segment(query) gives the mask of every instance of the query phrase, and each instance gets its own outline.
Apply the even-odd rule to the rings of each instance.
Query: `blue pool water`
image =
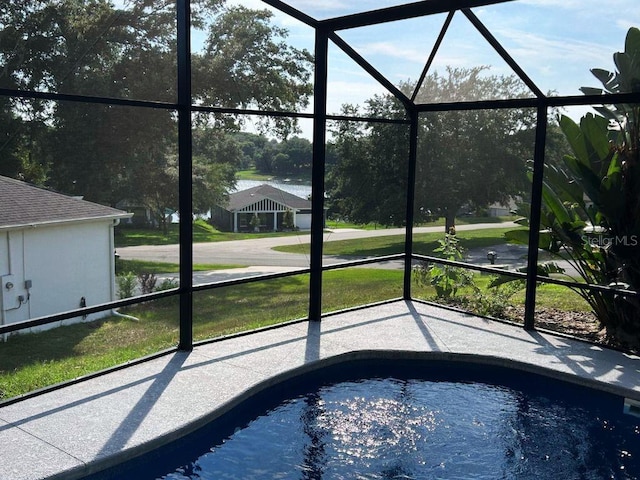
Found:
[[[192,479],[560,479],[640,479],[640,418],[622,414],[623,405],[620,397],[554,380],[538,375],[479,365],[441,362],[385,362],[355,362],[294,379],[267,391],[184,440],[122,467],[109,478],[181,480]]]

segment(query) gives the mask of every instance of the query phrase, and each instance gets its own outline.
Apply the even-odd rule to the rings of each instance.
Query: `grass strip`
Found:
[[[325,242],[323,246],[323,255],[339,255],[364,257],[369,256],[381,256],[395,254],[404,252],[404,235],[383,236]],[[463,248],[467,250],[475,248],[481,248],[506,243],[504,236],[505,232],[514,230],[514,228],[496,228],[494,229],[484,229],[461,231],[457,234]],[[445,237],[441,232],[414,234],[413,240],[414,254],[432,255],[434,249],[439,246],[438,241]],[[309,252],[310,246],[306,244],[287,245],[275,247],[274,250],[291,253],[305,254]]]
[[[132,260],[118,259],[116,262],[116,274],[119,275],[125,273],[130,272],[136,275],[144,273],[154,274],[179,273],[179,264],[171,263],[146,261],[142,260]],[[205,271],[220,270],[238,268],[244,268],[244,265],[210,264],[193,264],[193,271]]]

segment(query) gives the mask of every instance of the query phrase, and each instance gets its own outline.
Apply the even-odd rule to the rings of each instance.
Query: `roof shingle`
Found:
[[[0,176],[0,229],[15,228],[25,226],[60,223],[92,219],[110,219],[125,218],[131,216],[128,212],[82,200],[47,190],[10,178]]]
[[[295,210],[302,209],[311,209],[311,201],[297,196],[267,184],[263,184],[258,186],[237,192],[229,195],[229,201],[226,207],[228,211],[236,211],[248,206],[256,203],[266,198],[285,205],[285,206]]]

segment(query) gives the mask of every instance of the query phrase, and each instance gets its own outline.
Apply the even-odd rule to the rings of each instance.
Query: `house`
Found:
[[[517,202],[521,202],[519,198],[510,197],[506,202],[506,204],[497,202],[492,204],[487,207],[488,216],[492,217],[507,216],[512,215],[515,210],[517,210],[518,204]]]
[[[119,221],[131,217],[130,213],[35,187],[23,182],[0,176],[0,325],[9,324],[63,312],[81,307],[105,303],[116,299],[115,289],[114,227]],[[106,311],[88,316],[89,321],[111,313]],[[56,322],[36,329],[44,329],[59,326],[61,322]],[[73,318],[63,323],[77,322],[83,318]]]
[[[257,186],[230,194],[226,205],[216,207],[211,211],[212,220],[221,230],[237,232],[242,231],[251,231],[256,227],[260,230],[275,231],[285,229],[284,220],[286,212],[291,212],[294,229],[307,230],[311,228],[311,201],[292,194],[267,184]],[[259,221],[258,226],[252,220],[256,214]]]

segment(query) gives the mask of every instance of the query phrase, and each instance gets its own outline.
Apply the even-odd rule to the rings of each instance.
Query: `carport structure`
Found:
[[[306,13],[306,1],[262,0],[265,4],[308,26],[315,32],[313,110],[309,113],[240,109],[194,104],[192,94],[191,59],[191,7],[189,0],[177,0],[177,103],[149,102],[70,94],[33,92],[2,89],[0,93],[5,96],[172,110],[177,112],[178,134],[178,167],[179,217],[185,219],[193,218],[193,145],[193,114],[198,113],[227,114],[306,119],[313,122],[312,203],[310,267],[296,271],[236,281],[194,286],[192,245],[194,238],[191,222],[180,222],[180,288],[47,317],[8,327],[0,327],[0,334],[100,311],[171,296],[179,296],[180,334],[178,349],[185,350],[193,349],[193,293],[244,283],[257,282],[294,275],[309,274],[308,321],[320,321],[323,315],[322,278],[325,271],[393,260],[404,260],[403,300],[411,300],[412,264],[416,261],[430,261],[492,273],[505,273],[496,269],[422,255],[414,253],[413,230],[416,218],[416,169],[419,123],[422,116],[439,112],[526,108],[535,110],[536,117],[535,144],[532,155],[531,205],[527,263],[527,273],[505,272],[509,276],[526,280],[526,299],[524,315],[524,328],[533,330],[537,284],[542,281],[573,285],[569,282],[540,278],[537,273],[541,205],[544,179],[545,145],[551,108],[626,103],[640,103],[640,92],[610,95],[550,95],[544,93],[477,15],[476,10],[502,4],[519,2],[512,0],[430,0],[401,4],[319,20]],[[405,225],[406,229],[404,253],[325,266],[322,260],[328,123],[333,121],[394,124],[408,129]],[[525,98],[494,98],[470,101],[462,100],[433,103],[420,103],[418,92],[430,69],[453,20],[461,17],[467,21],[529,90],[532,94]],[[444,20],[413,92],[407,93],[365,59],[341,34],[346,30],[366,28],[392,22],[400,22],[435,15],[445,15]],[[327,111],[328,96],[329,44],[336,47],[401,103],[405,111],[405,118],[397,119],[353,117],[332,114]]]

